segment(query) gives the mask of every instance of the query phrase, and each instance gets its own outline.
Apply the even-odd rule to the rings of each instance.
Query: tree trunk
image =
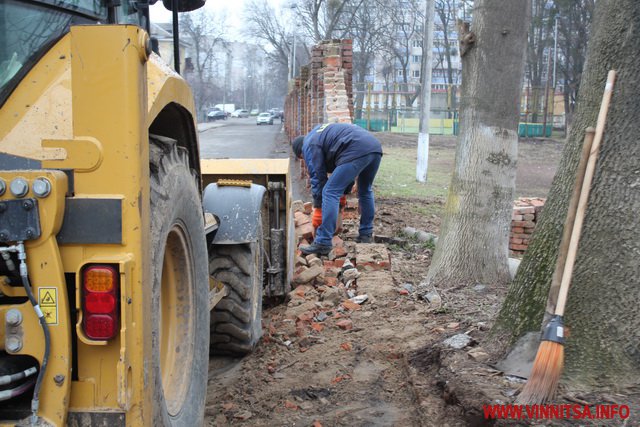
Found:
[[[441,234],[427,278],[428,282],[437,285],[451,286],[476,283],[508,282],[508,242],[515,184],[519,106],[530,9],[528,0],[514,0],[507,2],[496,0],[476,0],[472,30],[475,35],[475,43],[465,52],[461,51],[463,66],[462,91],[460,107],[460,132],[456,153],[455,168],[448,194]]]
[[[640,383],[640,313],[637,309],[637,302],[640,298],[639,256],[640,252],[640,229],[637,218],[640,207],[640,170],[638,165],[640,146],[637,141],[640,130],[640,106],[636,100],[640,90],[640,59],[637,41],[640,36],[640,3],[636,0],[598,0],[596,7],[595,26],[589,43],[588,54],[572,129],[539,224],[493,329],[496,342],[508,345],[527,332],[540,330],[561,234],[579,156],[585,127],[595,126],[608,70],[615,69],[618,73],[586,214],[565,315],[565,322],[570,331],[565,347],[565,380],[577,387],[589,390],[619,390]]]

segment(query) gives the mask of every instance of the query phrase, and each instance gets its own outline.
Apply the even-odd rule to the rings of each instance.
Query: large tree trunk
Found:
[[[466,53],[461,49],[463,69],[460,111],[460,132],[456,153],[455,168],[448,194],[441,234],[427,278],[430,284],[448,286],[475,283],[495,283],[508,281],[508,240],[515,184],[519,106],[530,9],[528,0],[477,0],[474,4],[474,21],[471,29],[476,41]]]
[[[588,54],[573,125],[560,165],[534,236],[506,299],[493,331],[497,343],[510,344],[527,332],[540,330],[565,217],[585,128],[595,125],[608,70],[615,69],[618,74],[585,219],[565,315],[565,322],[570,331],[566,346],[565,380],[580,388],[617,390],[640,383],[640,311],[636,308],[640,297],[640,230],[638,216],[640,209],[640,145],[637,140],[640,133],[640,105],[637,98],[640,93],[640,57],[638,53],[638,39],[640,35],[640,3],[636,0],[598,0],[594,31],[589,43]]]

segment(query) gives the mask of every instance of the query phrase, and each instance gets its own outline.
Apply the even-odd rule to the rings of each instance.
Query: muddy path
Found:
[[[311,286],[298,286],[287,303],[265,309],[263,316],[264,339],[254,353],[240,360],[211,358],[206,425],[297,426],[392,426],[459,425],[443,419],[446,403],[440,396],[439,386],[434,381],[424,381],[423,372],[410,364],[424,364],[414,354],[440,338],[443,333],[454,333],[462,327],[446,313],[436,313],[425,303],[416,299],[412,293],[428,267],[433,249],[419,242],[408,242],[400,247],[397,243],[386,245],[391,257],[392,271],[374,271],[362,272],[352,290],[369,298],[362,306],[345,304],[346,295],[328,297]],[[437,233],[439,223],[438,218],[407,217],[406,212],[412,201],[378,200],[379,217],[376,227],[380,235],[401,236],[401,229],[407,224]],[[342,236],[349,242],[348,225]]]
[[[594,423],[566,420],[539,422],[528,420],[486,420],[483,413],[483,405],[508,404],[513,402],[524,381],[500,372],[491,359],[491,348],[482,348],[507,289],[488,284],[439,290],[440,302],[435,305],[418,298],[414,291],[426,275],[433,251],[433,244],[408,238],[402,232],[406,226],[434,234],[439,232],[440,218],[432,212],[442,212],[443,199],[377,198],[375,232],[390,257],[390,270],[363,271],[349,288],[336,287],[327,282],[298,286],[282,304],[264,308],[263,317],[264,338],[254,353],[240,360],[213,357],[210,364],[205,426],[243,425],[248,426],[426,426],[554,425],[621,425],[615,421]],[[521,143],[519,163],[519,185],[525,195],[548,190],[561,150],[561,143],[531,140]],[[560,402],[569,404],[626,403],[637,409],[640,402],[640,395],[593,395],[576,393],[561,389]],[[356,232],[354,226],[346,222],[342,237],[349,252]],[[461,334],[468,336],[468,342],[460,349],[451,348],[444,341]],[[413,144],[413,137],[387,135],[384,144]],[[434,138],[434,143],[455,149],[455,141]],[[348,302],[351,295],[368,295],[363,304]],[[635,419],[625,425],[640,425]]]

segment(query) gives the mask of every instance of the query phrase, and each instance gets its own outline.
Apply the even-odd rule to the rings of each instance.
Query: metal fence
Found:
[[[377,131],[407,133],[415,133],[419,132],[420,110],[419,106],[420,84],[383,84],[365,83],[354,83],[354,123],[370,131]],[[561,93],[547,96],[549,108],[545,109],[544,93],[537,89],[525,88],[521,98],[521,116],[518,132],[521,137],[550,137],[553,129],[564,130],[564,102]],[[437,135],[458,135],[458,125],[459,85],[433,84],[431,94],[431,105],[429,125],[429,133]]]

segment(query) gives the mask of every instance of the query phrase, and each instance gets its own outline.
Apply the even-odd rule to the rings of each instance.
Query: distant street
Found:
[[[256,125],[256,117],[247,118],[228,118],[227,120],[214,122],[212,128],[205,130],[211,124],[207,123],[199,125],[200,153],[201,159],[238,158],[279,158],[288,157],[288,152],[282,144],[276,144],[281,130],[281,124],[279,119],[274,120],[274,125]]]

